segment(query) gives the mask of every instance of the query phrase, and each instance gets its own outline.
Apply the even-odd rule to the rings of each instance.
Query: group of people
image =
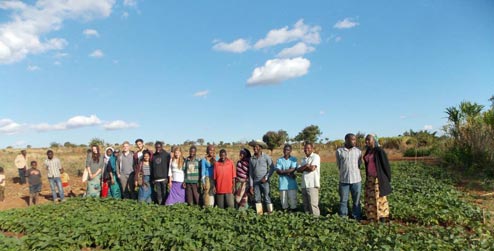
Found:
[[[163,148],[163,142],[156,142],[153,151],[146,148],[142,139],[137,139],[135,143],[137,150],[131,151],[129,142],[123,142],[121,151],[109,147],[105,149],[104,154],[100,153],[100,147],[94,144],[88,151],[83,179],[87,184],[85,196],[92,197],[110,197],[118,199],[135,199],[142,202],[163,205],[172,205],[178,203],[186,203],[190,205],[216,206],[220,208],[237,208],[244,211],[252,204],[259,214],[273,212],[273,206],[270,194],[270,181],[274,173],[278,173],[281,206],[282,210],[293,211],[297,209],[297,199],[299,188],[296,178],[296,172],[301,174],[301,188],[304,212],[317,216],[320,216],[319,203],[320,175],[321,163],[320,156],[315,152],[312,143],[304,143],[304,156],[300,162],[291,154],[293,148],[288,144],[283,147],[283,155],[274,163],[269,155],[262,151],[267,147],[263,141],[253,141],[249,143],[253,152],[246,148],[241,149],[236,164],[229,158],[225,149],[221,149],[217,157],[214,145],[207,145],[205,157],[197,157],[197,147],[191,146],[188,150],[188,156],[184,156],[179,146],[173,146],[169,153]],[[366,135],[366,150],[364,155],[356,145],[356,136],[348,133],[345,137],[345,145],[336,151],[336,160],[339,171],[340,216],[348,216],[348,205],[350,193],[352,198],[352,208],[350,216],[358,220],[362,219],[361,201],[362,179],[360,173],[361,164],[364,163],[366,176],[365,189],[365,214],[368,220],[383,221],[389,218],[389,207],[386,197],[392,192],[390,166],[385,152],[380,148],[376,135]],[[54,156],[53,151],[48,150],[44,165],[48,173],[53,200],[57,200],[57,190],[61,200],[64,200],[64,186],[68,184],[68,175],[63,179],[64,173],[59,159]],[[23,177],[27,177],[30,185],[30,202],[35,204],[41,188],[41,174],[37,167],[37,161],[31,161],[31,168],[26,171],[26,152],[22,151],[15,162],[19,170],[21,184],[25,181]],[[0,185],[3,177],[0,172]]]

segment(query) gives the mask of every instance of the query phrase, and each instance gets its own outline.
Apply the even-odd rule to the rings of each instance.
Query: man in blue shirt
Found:
[[[284,147],[283,152],[284,156],[278,159],[276,165],[276,171],[279,176],[279,180],[280,200],[282,205],[282,209],[287,210],[289,206],[291,211],[296,210],[297,204],[297,194],[298,188],[297,183],[295,177],[295,173],[297,166],[297,159],[291,156],[292,147],[288,143]]]

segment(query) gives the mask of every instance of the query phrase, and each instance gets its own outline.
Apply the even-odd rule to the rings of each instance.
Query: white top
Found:
[[[304,171],[302,177],[302,182],[301,187],[304,188],[319,188],[320,186],[320,157],[317,153],[312,153],[309,157],[305,157],[302,159],[301,166],[308,164],[311,166],[317,166],[315,170],[311,172]]]
[[[4,174],[0,174],[0,186],[5,187],[6,181],[5,183],[6,179],[6,178]]]
[[[48,178],[51,178],[60,177],[60,171],[62,168],[59,158],[54,157],[50,160],[51,159],[46,159],[44,163],[46,168],[48,171]]]
[[[183,169],[178,167],[178,161],[176,160],[174,160],[170,162],[169,174],[168,175],[172,177],[172,181],[177,182],[184,182],[184,173]]]
[[[15,166],[19,169],[23,169],[23,168],[27,167],[27,157],[25,157],[21,154],[17,155],[14,162],[15,162]]]

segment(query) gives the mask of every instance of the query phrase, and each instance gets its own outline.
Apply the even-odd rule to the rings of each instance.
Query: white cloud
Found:
[[[136,123],[132,122],[129,123],[121,120],[115,120],[117,121],[112,121],[104,124],[103,127],[106,130],[116,130],[123,129],[136,128],[140,126]]]
[[[96,50],[94,50],[91,54],[90,52],[89,57],[98,58],[100,58],[104,56],[104,52],[103,54],[102,50],[98,49]]]
[[[214,44],[213,49],[217,51],[231,52],[236,53],[240,53],[244,52],[250,48],[251,47],[246,39],[238,39],[230,43],[220,42],[219,41]]]
[[[28,65],[27,70],[32,72],[33,71],[37,71],[41,69],[39,66],[33,65]]]
[[[431,125],[424,125],[423,129],[426,130],[432,130],[433,128],[433,126]]]
[[[334,40],[336,43],[341,41],[342,39],[342,37],[341,36],[337,36],[337,38],[336,36]]]
[[[208,95],[209,91],[207,90],[202,90],[204,91],[199,91],[193,94],[193,96],[198,97],[206,97]]]
[[[320,115],[324,115],[325,113],[324,109],[323,111],[322,109],[319,113]]]
[[[126,6],[133,7],[137,6],[137,0],[124,0],[124,5]]]
[[[126,19],[129,17],[129,13],[127,12],[123,12],[121,16],[121,18]]]
[[[92,37],[90,36],[99,37],[99,32],[97,30],[93,29],[85,29],[83,32],[83,34],[87,37]]]
[[[4,23],[0,24],[0,64],[7,64],[17,62],[29,55],[43,53],[52,50],[60,50],[66,47],[68,43],[64,38],[49,38],[48,34],[53,31],[61,30],[64,20],[79,20],[88,21],[98,18],[104,18],[109,16],[115,3],[115,0],[88,0],[80,1],[72,0],[56,1],[38,0],[32,5],[13,0],[15,1],[4,1],[0,2],[0,9],[12,12],[10,20]]]
[[[56,58],[63,58],[69,56],[69,54],[67,53],[58,52],[53,56]]]
[[[298,43],[292,47],[287,48],[283,49],[280,53],[278,53],[277,57],[284,58],[290,58],[295,57],[302,56],[308,53],[315,51],[315,48],[311,46],[307,46],[304,42],[300,42]]]
[[[359,25],[359,23],[355,21],[351,21],[353,20],[350,18],[344,18],[346,19],[337,22],[333,27],[337,29],[349,29]]]
[[[75,116],[71,118],[70,117],[67,121],[56,124],[53,124],[43,123],[31,126],[34,129],[39,132],[50,131],[65,130],[91,126],[97,125],[101,124],[101,120],[95,115],[92,115],[88,116]]]
[[[3,133],[9,135],[15,134],[21,132],[24,127],[24,126],[18,123],[17,123],[10,119],[6,118],[7,119],[0,119],[0,133]]]
[[[307,74],[310,66],[310,60],[300,57],[291,59],[274,59],[266,61],[264,66],[255,68],[251,76],[247,81],[248,85],[257,85],[276,84],[286,80],[302,76]]]
[[[55,65],[59,66],[60,64],[61,66],[61,62],[59,61],[55,61],[54,64]]]
[[[282,28],[272,30],[268,32],[265,38],[258,40],[254,46],[257,49],[259,49],[276,45],[290,42],[299,40],[304,42],[308,44],[320,44],[320,35],[321,27],[317,26],[311,26],[304,24],[303,19],[298,20],[292,29],[290,29],[286,26]]]
[[[24,147],[27,145],[27,142],[23,140],[18,140],[20,141],[16,141],[12,146],[15,148],[19,148]]]

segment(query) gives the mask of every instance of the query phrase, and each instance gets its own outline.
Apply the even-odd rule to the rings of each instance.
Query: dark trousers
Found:
[[[154,185],[154,189],[156,196],[156,203],[159,205],[164,205],[168,194],[167,193],[167,187],[168,179],[166,179],[164,180],[159,182],[155,182]]]
[[[136,186],[135,185],[135,181],[134,172],[132,172],[129,176],[122,174],[120,178],[122,189],[122,198],[127,199],[132,199],[137,200],[137,193],[135,190]]]
[[[225,201],[228,208],[234,208],[234,198],[233,194],[229,193],[231,194],[216,194],[215,198],[218,208],[225,208]]]
[[[186,200],[188,205],[199,205],[199,199],[198,184],[196,183],[186,183]]]
[[[24,184],[26,183],[26,179],[25,175],[26,173],[26,169],[24,168],[20,168],[22,169],[18,169],[18,172],[20,180],[20,184]]]

